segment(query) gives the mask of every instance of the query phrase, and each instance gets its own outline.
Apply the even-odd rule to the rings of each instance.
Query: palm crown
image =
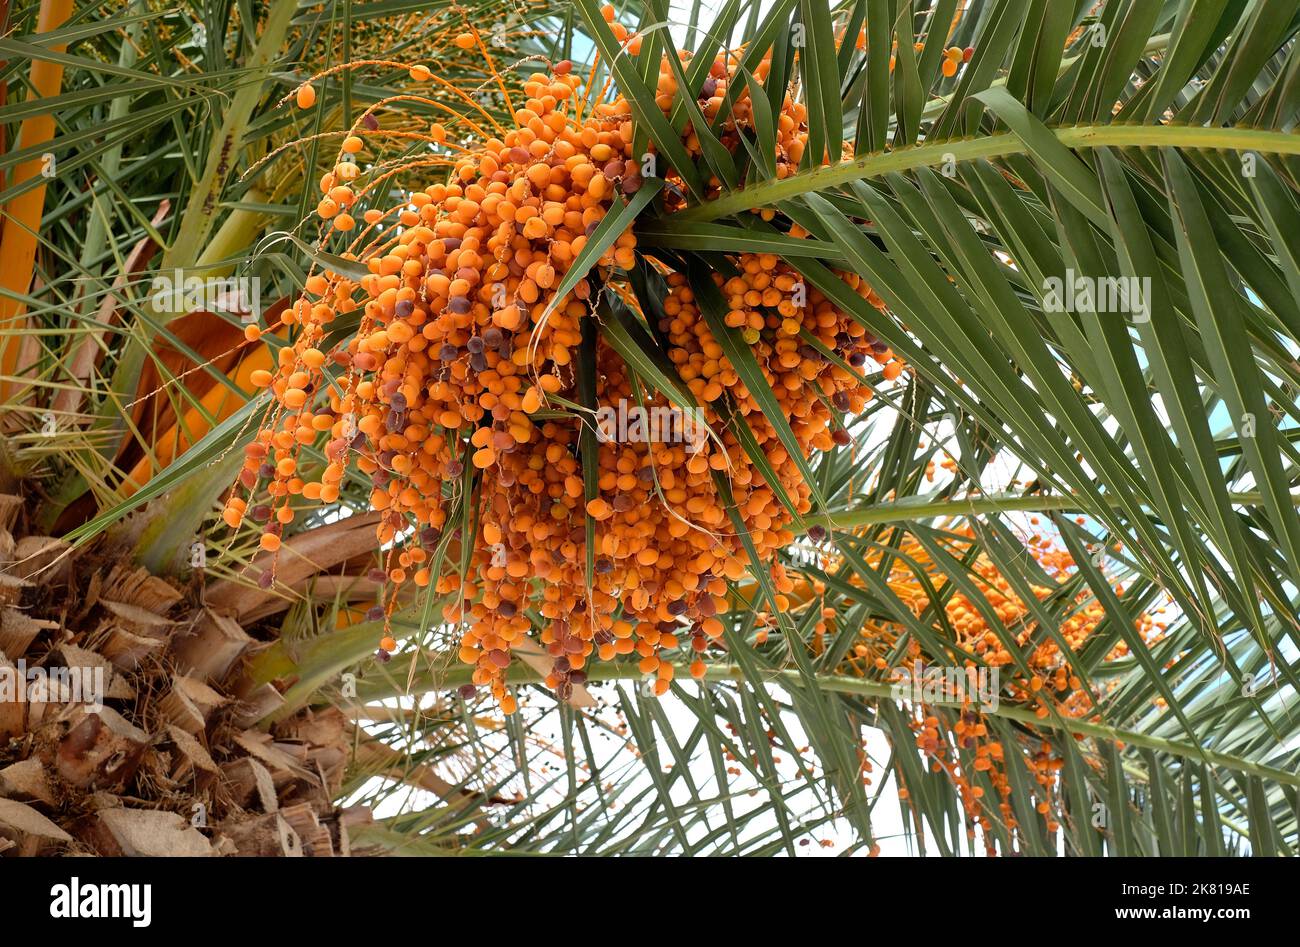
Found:
[[[122,549],[155,573],[194,577],[194,598],[257,638],[234,673],[208,681],[287,741],[336,704],[356,739],[346,778],[326,780],[320,816],[345,797],[381,811],[353,840],[390,851],[795,852],[811,832],[876,851],[879,801],[898,798],[905,830],[926,850],[1090,854],[1288,853],[1296,849],[1296,397],[1300,267],[1296,252],[1297,11],[1293,2],[786,0],[763,4],[527,4],[505,16],[489,4],[200,5],[163,18],[144,0],[110,18],[57,1],[9,10],[4,127],[3,377],[9,487],[34,497],[14,545],[59,535],[97,569],[102,548]],[[593,418],[618,402],[702,419],[700,441],[658,448],[606,442]],[[251,324],[218,301],[149,296],[154,279],[257,277],[266,304]],[[224,771],[249,754],[217,717],[204,730]],[[175,669],[170,646],[128,670],[142,682]],[[21,606],[55,615],[67,575]],[[57,642],[35,635],[31,656],[56,654]],[[10,575],[43,583],[16,553]]]

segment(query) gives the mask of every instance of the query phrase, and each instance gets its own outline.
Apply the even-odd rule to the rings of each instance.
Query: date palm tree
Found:
[[[10,10],[0,123],[18,146],[0,159],[5,242],[33,240],[35,265],[2,255],[8,487],[13,589],[8,608],[44,663],[105,659],[134,693],[107,701],[142,757],[126,783],[86,784],[73,803],[43,798],[4,773],[61,784],[60,753],[27,728],[0,755],[0,830],[21,851],[80,846],[114,852],[114,809],[167,811],[177,836],[220,852],[241,847],[222,819],[284,813],[305,793],[318,826],[298,834],[372,852],[799,853],[810,838],[853,852],[882,851],[888,810],[917,851],[945,854],[1284,854],[1297,852],[1297,658],[1300,273],[1297,135],[1300,13],[1291,0],[794,0],[616,4],[618,21],[639,27],[640,45],[623,45],[595,0],[499,8],[431,3],[192,5],[165,17],[143,0],[112,18],[50,4]],[[404,87],[381,63],[436,61],[450,89],[440,102],[394,101],[398,121],[428,125],[466,101],[509,122],[504,95],[542,64],[583,63],[629,103],[655,196],[614,205],[638,239],[633,266],[594,266],[621,227],[597,234],[574,268],[609,286],[592,337],[617,350],[644,391],[684,398],[658,324],[669,270],[684,276],[747,395],[768,409],[779,403],[747,336],[725,324],[713,280],[750,254],[798,275],[908,365],[901,377],[849,362],[809,335],[805,347],[872,386],[876,396],[831,449],[804,458],[812,509],[790,511],[802,537],[776,559],[796,588],[778,591],[772,561],[752,559],[699,681],[676,679],[666,699],[646,694],[636,662],[601,662],[564,698],[545,687],[548,662],[524,652],[507,673],[524,709],[512,717],[458,690],[470,681],[433,585],[398,603],[393,661],[374,662],[376,553],[365,478],[351,472],[334,506],[292,524],[274,577],[248,533],[225,529],[216,515],[265,404],[247,382],[257,356],[234,315],[151,307],[146,288],[175,270],[259,276],[267,301],[295,298],[317,253],[298,236],[328,164],[323,139]],[[997,684],[978,706],[955,704],[911,686],[947,669]],[[241,641],[239,660],[198,675],[185,655],[196,628]],[[202,701],[220,701],[194,737],[218,770],[205,786],[173,719]],[[344,61],[363,64],[317,81],[318,108],[297,113],[277,105],[306,79]],[[258,754],[330,759],[308,791]],[[779,117],[788,95],[803,106],[808,148],[785,154]],[[123,671],[104,625],[135,638],[167,639]],[[735,79],[708,113],[710,64],[730,49]],[[737,434],[759,472],[769,459],[738,414]],[[666,112],[655,99],[664,55],[677,90]],[[194,828],[187,807],[212,801],[222,818]],[[764,410],[779,442],[795,437],[780,410]],[[844,272],[867,282],[881,306],[845,289]],[[451,40],[468,29],[494,41],[466,50]],[[106,595],[129,577],[148,599]],[[56,174],[22,172],[50,152]],[[133,628],[109,603],[145,610]]]

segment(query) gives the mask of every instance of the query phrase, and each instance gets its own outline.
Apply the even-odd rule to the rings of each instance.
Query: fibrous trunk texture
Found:
[[[265,730],[258,723],[279,697],[273,687],[251,688],[240,680],[245,659],[264,646],[227,611],[203,603],[201,592],[185,591],[103,549],[75,549],[51,537],[21,535],[22,500],[0,494],[0,855],[344,856],[350,853],[348,826],[369,819],[367,811],[341,810],[335,804],[351,754],[351,724],[338,709],[305,709]]]

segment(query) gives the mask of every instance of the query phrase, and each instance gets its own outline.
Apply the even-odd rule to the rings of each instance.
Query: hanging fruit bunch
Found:
[[[658,260],[648,263],[666,286],[661,316],[642,316],[624,275],[640,263],[631,227],[618,233],[567,293],[559,289],[620,194],[628,198],[645,186],[628,103],[583,85],[567,61],[528,78],[510,129],[476,129],[472,144],[456,145],[440,124],[426,135],[450,174],[408,194],[392,194],[396,170],[428,172],[432,159],[375,165],[363,180],[358,159],[384,136],[372,107],[343,138],[338,163],[320,182],[319,216],[328,232],[344,235],[347,250],[307,278],[305,294],[280,317],[292,334],[273,367],[252,378],[273,395],[223,516],[235,528],[249,516],[261,528],[261,548],[274,552],[299,500],[333,503],[350,466],[370,481],[370,507],[383,513],[378,535],[388,592],[373,617],[391,617],[400,586],[431,587],[448,601],[442,616],[463,630],[459,651],[477,686],[489,686],[507,713],[516,707],[504,684],[514,649],[536,625],[554,664],[547,681],[564,698],[590,662],[635,653],[659,694],[667,691],[676,666],[666,653],[687,645],[697,653],[722,633],[728,582],[744,575],[749,559],[736,524],[764,562],[792,540],[793,513],[809,511],[811,488],[715,338],[684,275]],[[892,379],[903,368],[888,349],[773,256],[744,254],[732,258],[736,275],[713,274],[731,328],[741,330],[805,453],[848,442],[841,417],[859,412],[872,394],[859,370],[871,359]],[[583,450],[583,382],[600,409],[632,404],[651,412],[681,409],[634,374],[593,324],[601,295],[612,293],[662,339],[680,381],[702,407],[693,436],[603,438]],[[797,166],[807,134],[803,109],[787,96],[780,117],[779,170]],[[715,115],[738,61],[725,52],[714,62],[700,99]],[[747,424],[778,484],[768,483],[737,438],[737,416]],[[734,148],[750,114],[742,101],[727,120],[723,138]],[[660,72],[659,104],[668,114],[676,89],[666,64]],[[845,283],[876,306],[884,306],[859,277],[842,273]],[[323,441],[325,465],[311,467],[304,448]],[[299,107],[312,108],[316,93],[309,83],[294,94]],[[793,584],[777,564],[772,579],[782,593]],[[429,69],[416,64],[408,72],[416,82],[428,80]],[[333,334],[344,319],[356,322],[356,332]],[[630,40],[624,26],[611,24],[619,41]],[[396,647],[386,633],[378,657]]]
[[[1032,804],[1051,833],[1059,828],[1058,774],[1065,761],[1051,742],[1030,735],[1006,745],[990,727],[987,703],[1004,701],[1032,709],[1040,721],[1052,716],[1099,721],[1098,702],[1117,682],[1083,682],[1076,673],[1073,658],[1083,652],[1106,616],[1104,607],[1085,591],[1080,591],[1060,619],[1055,635],[1043,633],[1035,613],[990,559],[980,554],[971,563],[972,579],[983,601],[977,602],[961,590],[945,596],[946,577],[923,544],[905,536],[886,578],[892,590],[914,615],[923,615],[937,592],[947,624],[955,633],[948,654],[931,653],[899,623],[886,620],[866,620],[843,662],[844,673],[885,679],[896,684],[909,712],[906,720],[933,772],[943,772],[957,788],[968,818],[968,836],[982,830],[987,851],[994,852],[994,823],[1014,832],[1019,825],[1007,768],[1019,754],[1032,777]],[[1058,585],[1033,585],[1030,590],[1039,603],[1057,595],[1077,569],[1073,556],[1037,535],[1025,542],[1026,551]],[[1166,626],[1159,607],[1134,618],[1134,639],[1151,648],[1164,639]],[[968,527],[955,527],[946,534],[947,553],[966,556],[976,534]],[[966,675],[957,687],[921,686],[927,673],[955,667]],[[1128,646],[1120,641],[1103,658],[1104,662],[1128,656]],[[1022,650],[1025,667],[1017,663],[1007,643]],[[882,557],[878,551],[865,554],[874,567]],[[906,801],[910,790],[904,783],[898,793]],[[924,584],[913,570],[925,569]]]

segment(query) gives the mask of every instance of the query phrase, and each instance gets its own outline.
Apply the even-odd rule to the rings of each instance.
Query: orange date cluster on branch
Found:
[[[1039,720],[1057,714],[1064,718],[1097,719],[1097,703],[1103,691],[1085,684],[1075,673],[1071,660],[1087,647],[1105,616],[1104,608],[1082,591],[1059,623],[1059,637],[1041,633],[1033,612],[991,560],[981,554],[971,565],[983,600],[978,603],[960,591],[946,598],[943,607],[947,623],[956,635],[954,655],[929,655],[915,638],[908,637],[902,659],[891,665],[904,629],[893,622],[866,622],[845,662],[845,671],[863,676],[895,669],[894,681],[915,679],[915,669],[949,665],[961,653],[980,659],[958,658],[970,679],[960,695],[948,695],[961,709],[946,712],[914,695],[909,723],[919,751],[926,756],[933,772],[944,772],[957,788],[970,821],[971,838],[979,827],[989,851],[994,849],[993,819],[1012,831],[1018,826],[1007,768],[1006,752],[1020,753],[1033,778],[1034,807],[1050,832],[1059,829],[1058,774],[1064,763],[1047,740],[1007,749],[991,730],[982,700],[995,694],[1005,701],[1033,708]],[[943,588],[944,575],[933,569],[928,588],[906,567],[894,564],[888,584],[918,617],[931,605],[931,589]],[[1025,546],[1047,575],[1063,583],[1076,568],[1072,555],[1035,535]],[[1144,611],[1135,618],[1135,635],[1148,647],[1164,639],[1165,625]],[[917,541],[905,538],[900,549],[913,563],[934,566],[928,551]],[[1060,591],[1056,587],[1035,585],[1029,588],[1040,603]],[[1118,643],[1106,656],[1106,661],[1125,656],[1128,647]],[[1010,645],[1023,649],[1023,668],[1011,656]],[[974,531],[964,527],[953,532],[973,540]],[[987,692],[977,694],[981,672]],[[994,790],[990,800],[981,782]],[[899,795],[906,800],[909,790],[905,785]]]
[[[557,289],[619,194],[640,189],[642,162],[633,159],[631,110],[625,101],[587,102],[567,62],[527,81],[510,130],[460,151],[446,180],[393,200],[384,180],[359,188],[357,156],[378,124],[368,117],[344,139],[339,163],[322,180],[318,216],[352,241],[344,254],[364,275],[340,266],[309,276],[304,295],[281,316],[294,338],[278,352],[277,368],[252,379],[274,395],[239,476],[248,499],[232,494],[223,517],[234,528],[249,517],[261,525],[263,549],[277,551],[297,501],[336,502],[351,464],[370,482],[370,508],[379,511],[385,600],[369,617],[388,621],[400,586],[411,583],[447,597],[443,618],[461,628],[460,656],[510,713],[516,704],[504,685],[514,650],[540,619],[540,640],[554,660],[548,682],[562,697],[583,680],[587,661],[634,654],[661,694],[669,688],[675,666],[663,653],[687,644],[698,653],[722,633],[728,580],[744,575],[749,558],[717,485],[724,477],[748,539],[764,560],[793,539],[793,516],[741,446],[733,419],[745,419],[782,489],[801,514],[809,510],[811,489],[709,328],[683,275],[638,259],[629,227],[562,299]],[[733,259],[735,275],[714,274],[731,329],[741,331],[805,454],[849,441],[842,423],[872,397],[860,371],[871,358],[893,379],[902,368],[890,351],[773,256],[744,254]],[[691,438],[623,437],[598,443],[594,496],[587,487],[579,440],[584,418],[575,410],[583,329],[601,292],[618,293],[639,312],[621,274],[637,265],[653,266],[668,283],[654,330],[700,406],[702,426]],[[597,334],[594,349],[596,403],[668,410],[668,401],[631,374],[618,353]],[[788,100],[780,118],[782,153],[795,162],[806,135],[802,109]],[[714,109],[735,60],[719,56],[701,100]],[[331,346],[326,341],[343,315],[359,321],[350,341]],[[871,304],[884,306],[865,283],[846,273],[843,281]],[[672,107],[671,71],[660,71],[661,108]],[[737,108],[727,129],[732,146],[749,110]],[[470,532],[447,517],[468,504]],[[323,442],[324,464],[313,464],[304,448]],[[794,587],[778,565],[772,571],[778,591]],[[311,108],[316,95],[299,91],[298,105]],[[429,140],[444,144],[446,131],[434,125]]]

